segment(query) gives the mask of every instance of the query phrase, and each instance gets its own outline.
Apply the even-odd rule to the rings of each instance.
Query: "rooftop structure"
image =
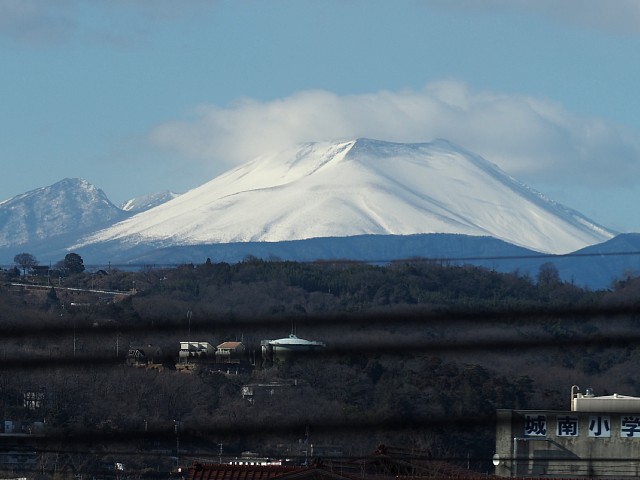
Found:
[[[272,340],[262,340],[261,345],[263,359],[271,362],[284,361],[293,354],[301,352],[310,352],[322,349],[326,346],[323,342],[303,339],[298,337],[292,333],[288,337]]]
[[[571,410],[577,412],[624,413],[640,413],[640,397],[627,396],[614,393],[613,395],[599,396],[595,396],[591,389],[586,389],[584,394],[577,391],[578,386],[572,386],[572,397]]]

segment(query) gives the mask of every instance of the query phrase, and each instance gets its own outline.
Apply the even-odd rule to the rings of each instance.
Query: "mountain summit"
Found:
[[[344,237],[367,234],[406,235],[425,233],[451,233],[492,237],[541,252],[564,253],[613,238],[612,233],[576,212],[550,200],[515,180],[482,158],[444,141],[429,143],[402,144],[366,139],[337,143],[312,143],[278,153],[259,157],[165,203],[129,218],[84,239],[77,247],[106,242],[132,246],[143,244],[171,246],[239,242],[272,242],[323,237]]]
[[[39,241],[51,247],[53,242],[64,246],[74,239],[125,218],[123,212],[109,201],[104,192],[85,180],[77,178],[66,178],[56,183],[21,194],[0,203],[0,247],[19,247],[27,244],[31,247],[34,243]]]

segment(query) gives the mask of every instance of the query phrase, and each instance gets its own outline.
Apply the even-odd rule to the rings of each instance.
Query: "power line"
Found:
[[[423,257],[419,256],[406,258],[386,258],[359,260],[339,259],[341,258],[332,259],[320,258],[312,260],[265,259],[254,257],[258,261],[268,263],[294,263],[326,265],[335,264],[389,264],[405,262],[428,262],[441,263],[473,261],[523,260],[608,257],[627,256],[640,256],[640,251],[604,252],[589,252],[577,251],[564,254],[536,253],[516,255],[459,256],[453,256]],[[112,269],[130,270],[135,269],[169,269],[186,266],[199,266],[205,264],[191,261],[166,263],[155,262],[115,263],[107,262],[103,263],[85,264],[87,270],[94,269],[98,270],[108,266]],[[236,264],[247,263],[253,260],[227,261],[214,262],[213,265],[220,264]],[[0,268],[7,269],[13,268],[14,264],[3,264]]]

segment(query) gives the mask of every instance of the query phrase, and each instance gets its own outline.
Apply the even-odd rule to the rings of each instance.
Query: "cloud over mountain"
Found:
[[[386,138],[392,141],[409,142],[446,138],[492,160],[509,173],[531,183],[543,181],[552,183],[554,177],[571,175],[575,184],[589,186],[628,185],[640,174],[640,138],[621,126],[597,119],[571,113],[556,102],[530,96],[473,90],[463,83],[452,79],[429,83],[421,90],[386,91],[356,95],[341,95],[321,90],[302,91],[283,98],[269,101],[243,99],[228,106],[202,105],[192,110],[183,118],[160,125],[150,133],[150,141],[160,148],[173,150],[204,163],[222,162],[228,165],[237,164],[269,151],[275,151],[308,141],[331,141],[356,137]]]

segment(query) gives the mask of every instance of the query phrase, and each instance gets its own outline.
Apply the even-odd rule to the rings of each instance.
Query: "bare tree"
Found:
[[[22,268],[23,272],[23,275],[25,275],[27,269],[30,269],[38,265],[37,259],[31,254],[22,252],[24,253],[17,254],[14,258],[14,263]]]

